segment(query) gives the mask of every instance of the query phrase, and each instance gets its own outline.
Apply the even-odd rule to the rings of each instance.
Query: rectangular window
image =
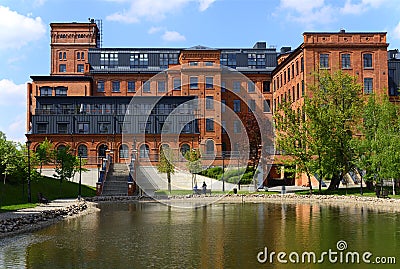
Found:
[[[40,87],[40,96],[52,96],[52,88],[50,87]]]
[[[208,77],[204,78],[206,79],[206,89],[212,89],[214,88],[213,77]]]
[[[166,81],[158,81],[158,87],[157,85],[158,89],[158,92],[164,92],[166,91],[165,82]]]
[[[174,78],[173,81],[173,89],[176,90],[181,90],[181,79],[179,78]]]
[[[120,81],[113,81],[112,84],[112,92],[120,92]]]
[[[251,93],[255,92],[255,84],[251,81],[250,81],[246,84],[248,84],[248,92]]]
[[[97,92],[103,92],[105,91],[104,82],[103,80],[99,80],[97,83]]]
[[[213,66],[214,62],[208,61],[206,61],[205,64],[205,66]]]
[[[372,65],[372,54],[368,53],[364,54],[363,55],[363,64],[364,68],[370,68],[374,67]]]
[[[85,123],[81,122],[82,123],[78,123],[78,133],[83,134],[88,134],[89,132],[89,123]]]
[[[263,81],[263,92],[265,93],[266,92],[270,92],[270,81]]]
[[[221,111],[222,113],[226,111],[226,101],[227,100],[223,99],[221,101]]]
[[[270,100],[264,100],[263,105],[263,112],[267,113],[271,112],[270,105]]]
[[[288,74],[287,72],[288,83],[290,81],[291,77],[291,71],[289,70],[291,70],[289,66],[288,68],[288,72],[287,70]]]
[[[198,64],[198,62],[196,61],[190,61],[189,64],[189,66],[197,66]]]
[[[99,133],[110,133],[111,129],[111,124],[108,122],[104,122],[102,123],[98,123]]]
[[[59,67],[59,72],[66,72],[66,64],[60,64]]]
[[[320,68],[329,68],[329,54],[327,54],[321,53],[320,56]]]
[[[208,109],[209,110],[214,109],[213,96],[206,96],[206,109]]]
[[[65,87],[56,87],[55,91],[55,95],[58,96],[67,96],[67,88]]]
[[[37,133],[42,134],[47,133],[47,128],[48,124],[46,123],[37,123]]]
[[[301,93],[302,92],[301,94],[302,98],[305,94],[305,84],[303,79],[301,82],[302,86],[301,84],[302,89]]]
[[[57,123],[57,133],[62,134],[67,134],[68,132],[68,123]]]
[[[256,105],[255,100],[251,99],[249,100],[248,101],[248,112],[255,112],[256,108]]]
[[[221,65],[230,67],[234,69],[236,68],[236,53],[221,53],[220,63]]]
[[[198,78],[197,76],[194,76],[190,77],[190,89],[198,89]]]
[[[221,121],[222,133],[226,133],[226,121]]]
[[[234,129],[234,133],[240,133],[241,131],[241,122],[237,120],[234,120],[234,127],[233,125]]]
[[[84,65],[82,64],[78,64],[77,67],[77,72],[82,73],[84,72]]]
[[[127,91],[130,92],[134,92],[136,91],[135,86],[135,81],[128,81],[128,87]]]
[[[296,63],[296,77],[299,73],[299,65],[297,60]]]
[[[300,97],[300,86],[298,82],[297,84],[297,99],[301,98]]]
[[[240,109],[241,101],[239,100],[233,100],[233,108],[234,112],[240,112],[241,108]]]
[[[233,91],[236,92],[240,92],[241,88],[241,82],[239,81],[234,81],[233,84]]]
[[[143,88],[143,92],[150,93],[150,81],[146,81],[145,83],[144,81]]]
[[[341,57],[342,69],[347,69],[351,68],[350,55],[351,54],[342,54]]]
[[[214,131],[214,120],[212,119],[207,118],[206,121],[206,131],[210,132]]]
[[[364,93],[367,94],[371,94],[373,91],[373,78],[364,78]]]

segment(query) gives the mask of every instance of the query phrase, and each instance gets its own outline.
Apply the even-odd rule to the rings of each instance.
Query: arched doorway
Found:
[[[103,144],[99,146],[98,151],[98,157],[101,158],[105,158],[106,156],[106,150],[108,149],[107,145]]]
[[[122,144],[119,149],[119,158],[123,158],[125,159],[129,158],[129,149],[127,145],[123,144]]]
[[[148,158],[149,156],[149,146],[146,144],[142,144],[139,149],[139,157],[142,158]]]
[[[186,152],[190,151],[190,147],[189,145],[185,143],[186,144],[182,144],[180,148],[180,150],[182,157],[184,157],[186,153]]]
[[[81,156],[83,158],[87,158],[88,156],[88,151],[87,146],[82,144],[83,145],[79,145],[78,148],[78,156]]]

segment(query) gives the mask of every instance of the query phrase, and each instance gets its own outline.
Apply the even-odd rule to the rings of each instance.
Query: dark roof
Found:
[[[70,75],[72,76],[64,75],[66,76],[56,75],[33,75],[29,77],[34,81],[92,81],[92,77],[88,76],[78,76]]]

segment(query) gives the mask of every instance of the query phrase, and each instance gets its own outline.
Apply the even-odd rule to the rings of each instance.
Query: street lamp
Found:
[[[225,153],[223,150],[222,155],[222,191],[225,192],[225,185],[224,174],[224,170],[225,166],[224,163],[225,157]]]
[[[28,157],[28,203],[31,203],[31,174],[30,157],[30,146],[32,142],[29,140],[27,141],[26,142]]]
[[[79,184],[78,199],[80,202],[81,198],[81,180],[82,176],[81,178],[82,166],[81,168],[82,164],[82,150],[79,150],[78,155],[79,153],[79,162],[80,160],[79,165]]]

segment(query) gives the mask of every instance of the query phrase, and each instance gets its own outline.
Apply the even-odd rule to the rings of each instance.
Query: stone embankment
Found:
[[[36,207],[31,209],[26,209],[14,212],[2,213],[0,215],[0,238],[21,233],[34,231],[45,227],[64,219],[73,217],[81,214],[88,209],[88,204],[84,201],[70,202],[59,203],[55,202],[54,205],[50,204]]]

